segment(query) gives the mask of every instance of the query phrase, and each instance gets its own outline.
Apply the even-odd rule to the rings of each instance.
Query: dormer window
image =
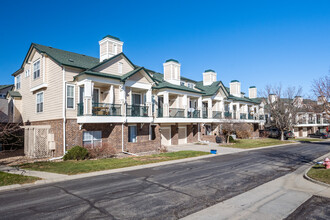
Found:
[[[20,89],[21,85],[21,77],[19,74],[16,78],[16,88],[17,90]]]
[[[190,83],[187,84],[188,88],[194,88],[194,84]]]
[[[35,62],[34,61],[33,68],[33,78],[36,79],[40,77],[40,60],[39,60]]]

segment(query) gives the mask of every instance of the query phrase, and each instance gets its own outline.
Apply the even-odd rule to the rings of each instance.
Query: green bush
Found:
[[[235,143],[235,141],[232,136],[229,136],[229,143]]]
[[[67,151],[63,158],[64,161],[69,160],[83,160],[88,158],[88,151],[87,149],[80,146],[74,146],[74,147]]]

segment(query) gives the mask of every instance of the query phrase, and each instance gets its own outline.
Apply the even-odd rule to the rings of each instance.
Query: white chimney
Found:
[[[100,42],[99,40],[100,50],[100,62],[104,61],[102,60],[108,59],[122,52],[123,50],[123,42],[118,38],[110,35],[106,35]]]
[[[203,85],[205,86],[210,85],[217,80],[217,74],[214,70],[208,69],[209,70],[205,70],[203,74]]]
[[[277,97],[277,95],[275,94],[269,94],[269,98],[268,96],[269,102],[271,102],[272,103],[276,101]]]
[[[237,97],[241,97],[241,83],[237,80],[232,80],[230,84],[230,94]]]
[[[173,84],[180,85],[180,69],[181,65],[177,60],[173,59],[169,59],[168,61],[167,59],[163,65],[164,71],[164,80]]]
[[[249,87],[249,97],[250,99],[255,98],[257,98],[257,90],[256,86],[253,86]]]

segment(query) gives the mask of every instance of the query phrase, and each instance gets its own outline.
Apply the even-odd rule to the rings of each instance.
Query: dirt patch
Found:
[[[43,161],[47,161],[49,158],[38,159],[30,158],[23,156],[18,156],[14,157],[11,157],[0,159],[0,165],[11,166],[15,166],[26,163],[31,163]]]

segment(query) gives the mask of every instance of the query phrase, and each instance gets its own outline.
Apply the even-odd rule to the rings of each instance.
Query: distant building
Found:
[[[0,85],[0,123],[4,123],[8,122],[9,118],[8,116],[10,111],[9,106],[8,100],[6,99],[7,93],[13,89],[14,85]]]

